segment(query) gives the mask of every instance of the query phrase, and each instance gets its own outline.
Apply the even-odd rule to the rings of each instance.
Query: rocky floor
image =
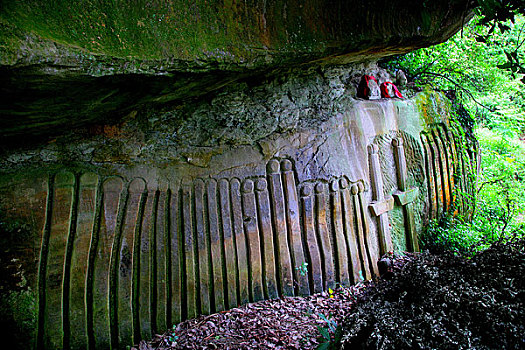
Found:
[[[328,349],[328,340],[333,341],[329,348],[369,349],[525,349],[525,241],[519,241],[512,244],[498,245],[473,256],[433,255],[426,253],[400,256],[390,262],[387,271],[379,281],[362,283],[348,288],[339,288],[332,293],[326,293],[305,297],[286,298],[249,304],[232,310],[183,322],[164,334],[158,335],[150,342],[142,341],[136,349],[142,350],[157,349]]]

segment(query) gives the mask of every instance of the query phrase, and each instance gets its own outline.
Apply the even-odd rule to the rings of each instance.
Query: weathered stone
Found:
[[[399,69],[396,73],[396,85],[400,86],[398,87],[403,87],[407,85],[407,79],[406,75],[403,70]]]
[[[190,4],[167,0],[158,1],[144,5],[133,2],[104,0],[76,2],[64,1],[5,0],[0,13],[0,78],[2,82],[2,97],[0,129],[3,144],[20,144],[19,135],[31,135],[23,143],[28,144],[66,134],[72,129],[106,123],[117,125],[133,118],[139,109],[171,109],[185,99],[209,94],[235,82],[249,85],[274,73],[276,69],[307,64],[338,64],[368,61],[441,42],[456,32],[470,15],[468,0],[437,0],[428,2],[386,1],[274,0],[256,3],[197,0]],[[248,104],[237,107],[251,109]]]
[[[393,138],[392,143],[394,150],[394,155],[397,171],[396,170],[399,190],[394,193],[393,195],[398,205],[403,206],[403,210],[405,221],[405,225],[407,244],[407,248],[412,251],[419,251],[419,248],[417,234],[417,229],[415,225],[414,212],[411,203],[416,200],[418,193],[418,188],[408,188],[407,179],[408,181],[407,167],[403,142],[403,138]]]
[[[439,94],[426,92],[407,100],[355,100],[359,79],[364,73],[377,77],[379,84],[392,80],[389,74],[369,61],[443,41],[455,33],[470,14],[467,0],[440,0],[420,3],[349,0],[270,1],[257,3],[198,0],[190,4],[165,0],[144,4],[122,1],[58,1],[6,0],[0,11],[0,78],[2,82],[0,110],[0,234],[2,283],[0,303],[4,323],[25,348],[121,349],[183,320],[263,298],[312,293],[377,275],[380,254],[393,250],[417,249],[414,236],[428,219],[454,207],[456,187],[471,193],[477,152],[476,143],[465,139],[448,120],[449,106]],[[392,139],[405,141],[393,146]]]
[[[453,187],[472,184],[461,168],[453,168],[450,159],[468,157],[467,153],[452,153],[452,139],[457,150],[467,142],[451,128],[447,104],[439,94],[426,92],[406,100],[355,101],[355,83],[365,70],[375,70],[371,65],[311,71],[300,79],[297,72],[248,89],[242,92],[236,89],[193,104],[199,112],[218,104],[212,120],[227,112],[240,123],[230,127],[238,134],[256,132],[251,142],[223,143],[217,139],[186,143],[191,132],[175,133],[200,119],[193,114],[176,124],[175,112],[137,116],[125,125],[85,139],[58,138],[55,142],[26,150],[11,151],[0,157],[0,208],[3,220],[29,222],[28,248],[20,251],[29,277],[27,284],[36,294],[36,332],[31,335],[31,343],[53,349],[68,345],[72,348],[123,348],[177,321],[264,298],[311,293],[332,288],[336,283],[349,284],[377,274],[380,255],[393,249],[416,250],[412,242],[396,234],[418,232],[432,213],[435,197],[453,199]],[[283,114],[298,115],[298,122],[288,129],[259,130],[267,107],[290,94],[296,102],[278,107]],[[138,153],[122,147],[112,162],[102,162],[79,151],[110,144],[125,145],[128,141],[141,145]],[[188,154],[206,154],[206,164],[189,164]],[[441,185],[454,173],[464,179],[436,189],[436,177]],[[411,226],[405,225],[403,210],[409,206],[415,215]],[[209,125],[208,135],[219,136],[221,124]],[[236,109],[240,102],[256,107],[250,111]],[[389,249],[385,237],[386,229],[392,233]],[[429,145],[438,137],[442,147]],[[252,125],[249,118],[253,116],[260,118]],[[440,202],[439,210],[449,209]],[[389,216],[382,224],[378,218]]]
[[[380,169],[380,163],[378,153],[378,146],[372,143],[368,148],[370,159],[370,174],[373,196],[373,201],[370,205],[370,210],[373,216],[377,217],[378,229],[380,240],[380,251],[381,255],[394,251],[393,250],[392,240],[390,232],[390,224],[388,220],[388,212],[393,209],[394,201],[393,197],[385,198],[384,197],[383,175]]]

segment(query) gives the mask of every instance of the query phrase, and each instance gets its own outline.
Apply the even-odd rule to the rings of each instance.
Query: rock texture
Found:
[[[272,1],[251,3],[234,1],[155,2],[101,1],[9,1],[3,1],[0,16],[0,114],[0,255],[2,279],[0,301],[1,319],[23,345],[41,349],[123,349],[181,320],[226,309],[252,301],[292,295],[304,295],[332,288],[336,283],[351,284],[378,273],[378,258],[389,251],[417,250],[417,234],[425,222],[447,211],[468,212],[469,206],[458,193],[471,193],[477,149],[450,115],[450,105],[442,95],[428,91],[417,95],[403,90],[410,99],[357,100],[356,90],[362,74],[374,75],[380,84],[393,78],[369,60],[442,41],[454,33],[469,14],[466,1],[425,1],[416,4],[390,1]]]
[[[33,143],[61,135],[69,129],[102,122],[117,123],[124,116],[137,109],[160,108],[180,100],[204,95],[237,81],[257,80],[281,68],[307,64],[326,64],[367,61],[444,41],[459,29],[469,15],[468,0],[444,0],[415,2],[374,0],[330,1],[325,0],[244,2],[240,1],[195,1],[190,5],[180,1],[62,1],[8,0],[2,2],[0,13],[0,71],[2,102],[0,106],[0,134],[3,144]]]
[[[182,152],[160,133],[167,122],[153,126],[135,121],[119,128],[109,127],[89,140],[80,139],[59,145],[60,139],[44,147],[10,153],[1,159],[3,166],[0,184],[1,221],[13,230],[2,234],[8,244],[17,230],[26,238],[16,246],[15,260],[22,262],[14,271],[23,278],[18,287],[5,289],[14,300],[23,300],[25,323],[18,324],[26,339],[39,348],[123,348],[164,330],[180,320],[227,309],[247,302],[291,295],[305,295],[331,288],[337,283],[348,285],[378,273],[378,258],[388,251],[416,250],[417,233],[428,220],[450,210],[465,212],[470,204],[455,194],[471,191],[477,151],[470,149],[459,125],[449,121],[448,102],[441,95],[426,92],[407,100],[384,99],[375,101],[351,100],[333,106],[342,109],[314,122],[310,119],[283,133],[267,130],[257,137],[257,142],[217,146],[218,140],[209,140],[214,147],[189,146]],[[305,107],[296,113],[308,113]],[[140,132],[148,137],[138,139]]]

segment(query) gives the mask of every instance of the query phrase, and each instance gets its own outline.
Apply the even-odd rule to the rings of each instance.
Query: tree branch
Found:
[[[496,179],[488,181],[486,181],[482,183],[481,184],[478,190],[477,189],[477,194],[479,194],[482,189],[485,185],[488,185],[498,183],[503,181],[507,176],[503,176],[503,177]]]
[[[492,112],[496,110],[495,108],[491,108],[483,104],[476,100],[472,93],[466,88],[461,85],[452,79],[444,75],[438,73],[430,72],[422,72],[419,74],[424,75],[430,75],[440,77],[450,82],[455,86],[465,92],[475,103],[484,108]]]

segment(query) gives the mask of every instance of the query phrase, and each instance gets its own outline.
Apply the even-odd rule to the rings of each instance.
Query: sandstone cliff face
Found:
[[[390,251],[417,250],[417,234],[429,220],[449,211],[468,214],[470,203],[459,194],[472,193],[473,174],[477,161],[475,145],[465,138],[460,126],[450,119],[449,102],[441,95],[426,91],[407,99],[384,99],[373,101],[355,99],[352,78],[363,71],[381,73],[376,67],[368,66],[317,70],[297,81],[287,79],[223,93],[185,109],[149,114],[133,113],[118,125],[93,127],[89,134],[63,136],[48,144],[22,150],[12,150],[1,157],[0,192],[1,255],[5,277],[0,300],[8,327],[19,341],[44,349],[77,348],[122,348],[164,330],[180,320],[227,309],[246,302],[287,295],[305,295],[333,288],[335,283],[350,284],[378,273],[378,257]]]
[[[194,98],[219,90],[235,81],[258,79],[285,67],[312,64],[317,65],[367,61],[444,41],[459,29],[469,15],[468,0],[404,1],[332,1],[320,0],[298,1],[194,1],[189,5],[183,1],[146,1],[142,2],[116,1],[9,1],[3,1],[0,16],[0,76],[3,82],[0,127],[3,145],[43,141],[65,133],[69,129],[99,123],[116,123],[124,116],[139,108],[163,108],[182,99]]]
[[[372,60],[445,40],[454,33],[469,14],[467,1],[423,1],[414,3],[390,1],[192,1],[147,1],[139,3],[126,1],[3,1],[0,16],[0,147],[0,275],[1,328],[11,330],[16,341],[37,349],[119,349],[162,331],[179,320],[265,298],[309,294],[332,288],[335,283],[350,284],[378,273],[377,262],[382,253],[417,249],[417,234],[426,222],[448,211],[468,214],[470,202],[458,194],[471,193],[477,150],[450,115],[449,104],[442,95],[429,91],[419,94],[401,91],[408,98],[368,101],[356,98],[356,88],[362,74],[372,74],[382,82],[393,79]]]

